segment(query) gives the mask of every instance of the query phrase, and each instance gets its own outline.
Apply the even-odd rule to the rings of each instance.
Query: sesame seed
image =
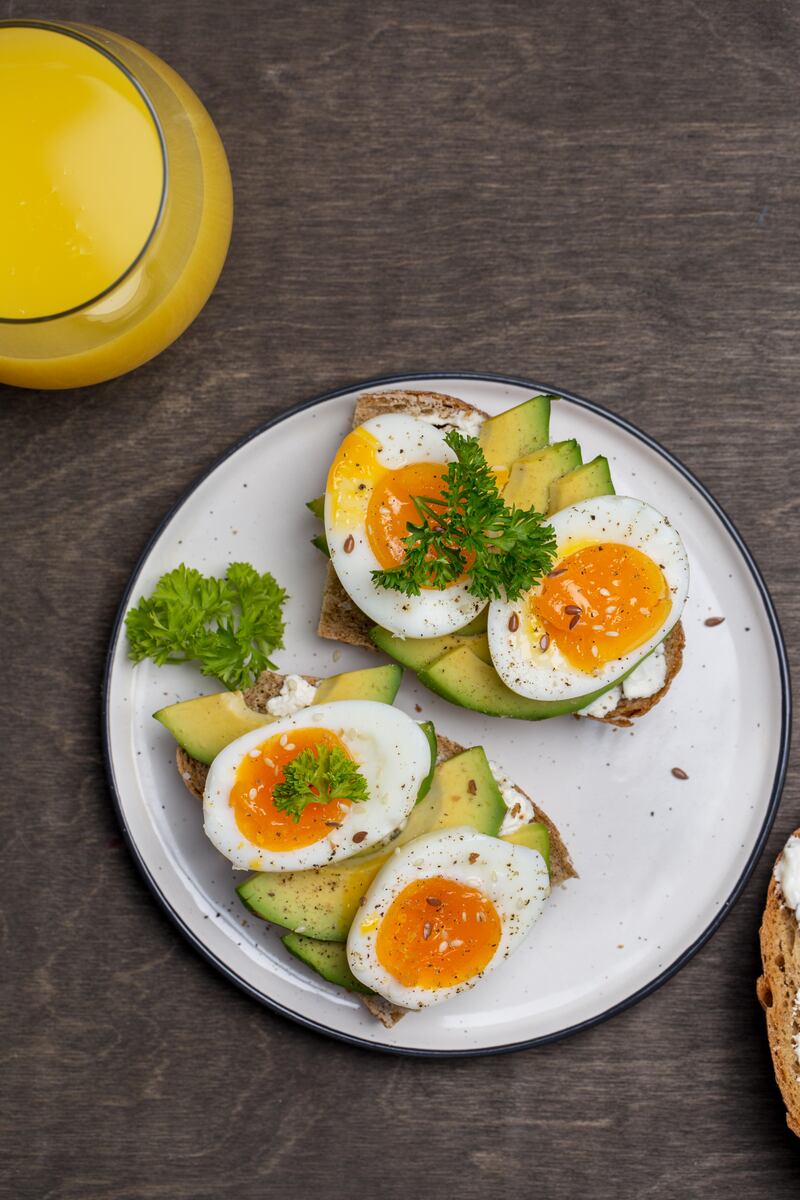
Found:
[[[438,948],[438,952],[441,954],[445,952],[448,948],[448,940],[442,940],[439,944]]]
[[[516,612],[512,612],[511,616],[509,617],[508,624],[508,628],[510,632],[515,632],[518,630],[520,622],[519,621],[519,617]]]

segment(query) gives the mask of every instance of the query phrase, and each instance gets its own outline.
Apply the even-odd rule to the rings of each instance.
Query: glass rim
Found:
[[[163,169],[161,194],[154,220],[141,248],[131,262],[115,280],[100,292],[81,303],[55,313],[32,317],[7,317],[0,314],[0,325],[22,326],[40,324],[77,314],[97,303],[108,296],[126,280],[140,262],[151,245],[163,217],[168,189],[168,159],[166,141],[163,128],[153,103],[145,88],[132,71],[123,61],[100,43],[76,28],[54,22],[29,19],[7,18],[0,20],[0,32],[6,28],[31,28],[44,30],[73,38],[101,54],[123,73],[141,97],[154,124],[158,138]]]

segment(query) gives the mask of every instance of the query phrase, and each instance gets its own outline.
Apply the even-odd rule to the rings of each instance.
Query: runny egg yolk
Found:
[[[493,957],[501,940],[502,928],[500,918],[492,901],[476,888],[439,876],[412,881],[395,897],[382,920],[376,941],[376,954],[381,965],[404,986],[433,990],[457,985],[483,972]]]
[[[532,616],[573,666],[588,672],[637,649],[656,633],[669,615],[671,604],[669,589],[663,572],[656,562],[637,548],[621,543],[595,543],[576,551],[559,561],[543,581],[540,593],[531,598]]]
[[[346,747],[334,732],[326,729],[306,728],[275,735],[245,755],[238,768],[230,795],[230,801],[238,828],[249,841],[264,849],[274,851],[290,851],[314,844],[329,835],[350,808],[350,800],[333,800],[326,804],[306,803],[297,821],[289,812],[277,808],[273,799],[273,790],[283,779],[286,766],[304,750],[322,745],[336,747],[352,758]]]
[[[366,519],[366,531],[369,544],[381,567],[388,569],[403,563],[406,551],[404,540],[408,535],[408,524],[421,525],[421,518],[413,500],[414,496],[436,501],[442,497],[443,479],[447,471],[447,464],[421,462],[408,464],[398,469],[386,472],[374,486],[369,502]]]

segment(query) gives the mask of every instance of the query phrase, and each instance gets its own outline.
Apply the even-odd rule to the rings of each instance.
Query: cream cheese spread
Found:
[[[280,717],[290,716],[312,704],[317,690],[315,685],[309,683],[299,675],[290,674],[285,678],[280,693],[266,702],[267,711],[271,716]]]

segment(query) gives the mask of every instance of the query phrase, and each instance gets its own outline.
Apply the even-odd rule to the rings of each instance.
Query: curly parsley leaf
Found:
[[[308,803],[326,804],[334,800],[366,801],[369,797],[367,784],[357,765],[339,747],[322,744],[304,750],[285,767],[283,780],[273,789],[272,797],[276,808],[289,813],[298,822],[302,813]]]
[[[284,625],[282,607],[287,595],[268,571],[261,575],[248,563],[235,563],[230,566],[224,579],[209,577],[183,564],[161,577],[149,598],[144,596],[125,617],[130,657],[137,662],[150,657],[157,665],[197,661],[203,674],[216,677],[231,690],[250,685],[265,668],[275,666],[270,657],[274,650],[283,646]]]
[[[479,441],[452,430],[444,438],[456,456],[444,475],[440,497],[412,497],[421,520],[419,525],[408,524],[405,560],[396,567],[371,572],[377,585],[409,595],[419,595],[422,588],[444,589],[466,575],[468,591],[484,601],[505,597],[512,601],[535,584],[551,568],[556,554],[556,541],[552,528],[538,511],[507,506],[500,495],[494,474],[487,464]]]

